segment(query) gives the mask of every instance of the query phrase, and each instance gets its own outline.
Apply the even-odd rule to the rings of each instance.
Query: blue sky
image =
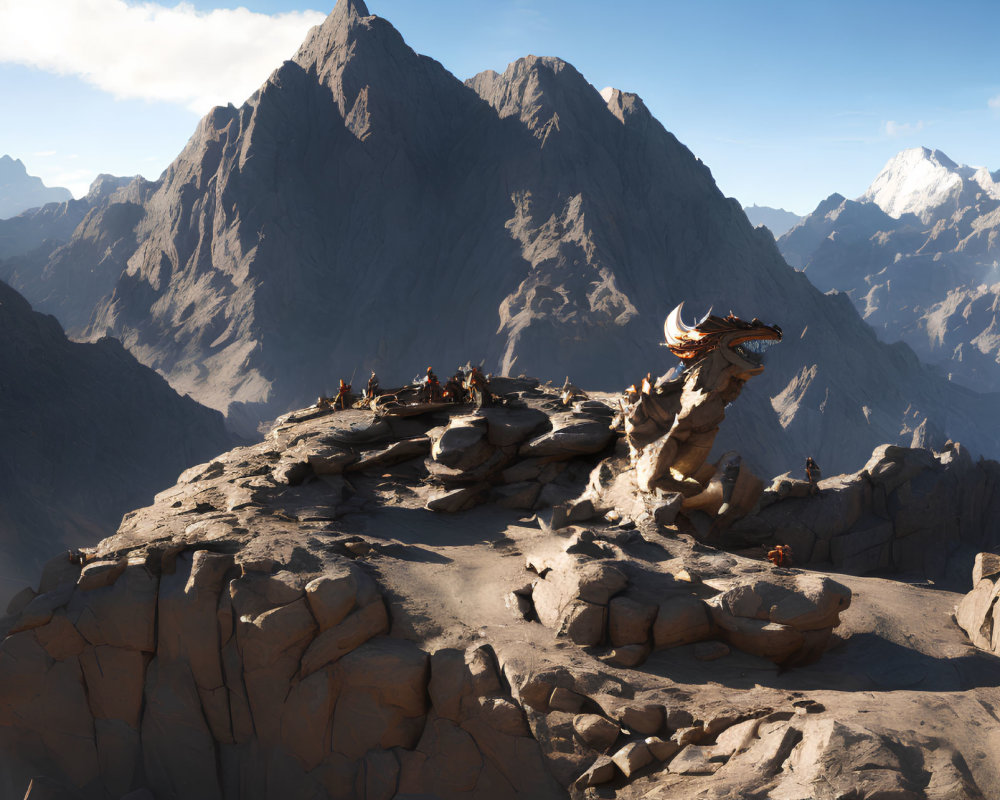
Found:
[[[462,80],[484,69],[501,69],[522,55],[556,55],[574,64],[597,89],[612,86],[640,94],[656,117],[710,167],[722,191],[746,204],[770,205],[805,214],[832,192],[858,197],[892,154],[918,144],[942,150],[960,163],[1000,170],[1000,56],[994,37],[1000,26],[1000,4],[993,2],[776,2],[740,0],[611,3],[582,0],[366,0],[370,11],[390,20],[414,49],[435,58]],[[201,116],[214,102],[242,102],[332,7],[270,0],[235,2],[129,3],[117,0],[0,0],[0,152],[17,157],[50,185],[66,185],[79,196],[97,173],[159,175],[183,146]]]

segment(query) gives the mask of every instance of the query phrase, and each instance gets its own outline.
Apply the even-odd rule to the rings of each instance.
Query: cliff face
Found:
[[[148,499],[181,468],[232,445],[220,415],[176,394],[162,378],[140,364],[111,338],[90,344],[69,342],[55,319],[32,311],[27,302],[7,285],[0,283],[0,437],[4,444],[0,459],[0,547],[4,562],[2,596],[5,600],[56,551],[97,541],[119,522],[123,513]]]
[[[881,346],[845,300],[823,296],[783,262],[768,232],[753,230],[738,205],[719,194],[708,169],[654,119],[637,96],[613,90],[602,96],[572,67],[559,59],[527,57],[500,73],[486,72],[462,84],[431,59],[413,53],[387,21],[369,15],[362,3],[344,0],[244,106],[213,109],[160,180],[112,197],[43,268],[47,308],[90,320],[89,336],[116,335],[139,360],[161,372],[175,388],[227,414],[230,424],[252,434],[259,423],[335,387],[337,378],[375,368],[386,384],[401,382],[424,368],[431,352],[441,373],[471,359],[493,372],[570,375],[576,383],[614,390],[673,366],[659,344],[663,317],[681,300],[693,314],[713,306],[781,325],[787,334],[764,374],[741,399],[721,446],[738,448],[768,473],[797,467],[810,452],[830,469],[847,469],[883,441],[910,441],[921,420],[984,453],[997,452],[997,425],[985,402],[927,373],[906,348]],[[60,287],[82,281],[89,287],[70,297]]]

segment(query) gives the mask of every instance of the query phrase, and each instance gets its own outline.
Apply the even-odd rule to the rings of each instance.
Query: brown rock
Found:
[[[126,566],[125,560],[112,561],[108,560],[95,561],[85,565],[81,570],[77,585],[81,591],[87,591],[108,586],[114,583],[124,571]]]
[[[633,774],[653,761],[653,756],[645,742],[632,742],[619,749],[612,757],[613,762],[627,778],[631,778]]]
[[[103,645],[86,647],[80,655],[80,662],[87,688],[87,695],[91,711],[95,719],[120,719],[136,731],[139,727],[144,687],[146,658],[141,652],[117,647]]]
[[[324,575],[308,583],[304,588],[309,607],[317,621],[320,633],[340,623],[355,606],[359,580],[370,579],[346,561],[340,561],[328,568]]]
[[[427,683],[429,676],[429,657],[412,642],[384,637],[378,637],[359,646],[338,661],[334,668],[335,688],[338,698],[333,715],[332,750],[351,759],[360,759],[369,749],[387,749],[397,746],[409,749],[415,748],[422,732],[427,708]]]
[[[654,759],[660,761],[668,761],[682,748],[679,744],[672,740],[664,740],[658,737],[647,737],[644,741]]]
[[[1000,573],[1000,555],[988,552],[981,552],[976,555],[974,562],[972,573],[972,584],[975,588],[982,579],[990,579],[995,583]]]
[[[437,495],[428,501],[426,507],[430,510],[448,513],[457,513],[471,508],[480,502],[490,487],[489,483],[481,482],[468,486],[450,490]]]
[[[648,641],[653,622],[657,614],[657,607],[639,602],[624,596],[618,596],[611,599],[609,603],[609,637],[612,645],[619,647],[623,645],[644,644]]]
[[[621,732],[620,726],[602,716],[595,714],[579,714],[573,718],[573,727],[578,737],[589,746],[601,752],[605,752],[614,744]]]
[[[593,763],[576,781],[574,785],[580,789],[598,785],[609,782],[614,779],[616,772],[616,762],[606,755],[601,755]]]
[[[614,711],[614,716],[623,728],[646,735],[655,734],[661,730],[665,723],[665,712],[663,704],[647,703],[642,705],[630,704],[623,705]]]
[[[702,775],[715,773],[722,765],[722,761],[711,761],[714,754],[710,746],[702,747],[694,745],[688,745],[673,757],[668,766],[670,773]]]
[[[705,737],[705,732],[702,726],[698,725],[678,729],[671,734],[671,739],[682,747],[700,742]]]
[[[302,658],[301,669],[302,676],[306,676],[328,664],[334,663],[351,651],[370,639],[389,630],[389,622],[384,603],[377,601],[352,613],[338,625],[325,631],[310,642]]]
[[[120,576],[114,583],[94,586],[89,590],[75,593],[68,607],[68,617],[87,641],[94,645],[107,645],[152,653],[155,649],[154,626],[158,579],[143,563],[128,563],[122,560]]]
[[[562,687],[556,687],[552,692],[548,702],[551,709],[576,714],[580,711],[585,698],[575,692]]]
[[[660,603],[653,626],[653,640],[655,650],[702,641],[712,636],[712,623],[706,604],[698,598],[685,596],[668,599]]]
[[[633,644],[614,648],[605,660],[617,666],[632,668],[636,667],[644,663],[648,657],[651,651],[649,644]]]

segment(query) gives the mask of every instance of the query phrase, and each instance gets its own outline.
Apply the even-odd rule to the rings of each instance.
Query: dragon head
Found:
[[[764,370],[762,356],[765,350],[782,339],[781,327],[766,325],[756,318],[748,322],[737,317],[731,313],[724,318],[708,314],[693,326],[686,325],[681,318],[682,302],[668,316],[664,324],[665,344],[674,354],[685,361],[694,362],[717,350],[727,361],[740,369],[747,377],[760,374]]]

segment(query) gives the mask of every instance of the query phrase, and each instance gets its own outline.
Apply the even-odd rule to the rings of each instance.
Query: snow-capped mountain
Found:
[[[1000,252],[1000,173],[957,164],[942,152],[924,147],[903,151],[889,161],[864,195],[854,202],[834,193],[798,226],[779,239],[778,246],[788,263],[803,270],[817,288],[847,292],[860,312],[885,341],[905,340],[922,358],[938,365],[949,377],[976,390],[1000,391]]]
[[[972,204],[980,194],[995,200],[1000,200],[1000,171],[991,174],[987,169],[957,164],[941,151],[918,147],[902,151],[889,160],[864,194],[859,200],[873,202],[892,217],[898,218],[907,213],[915,214],[926,224],[932,217],[941,216],[946,210],[954,210]]]

